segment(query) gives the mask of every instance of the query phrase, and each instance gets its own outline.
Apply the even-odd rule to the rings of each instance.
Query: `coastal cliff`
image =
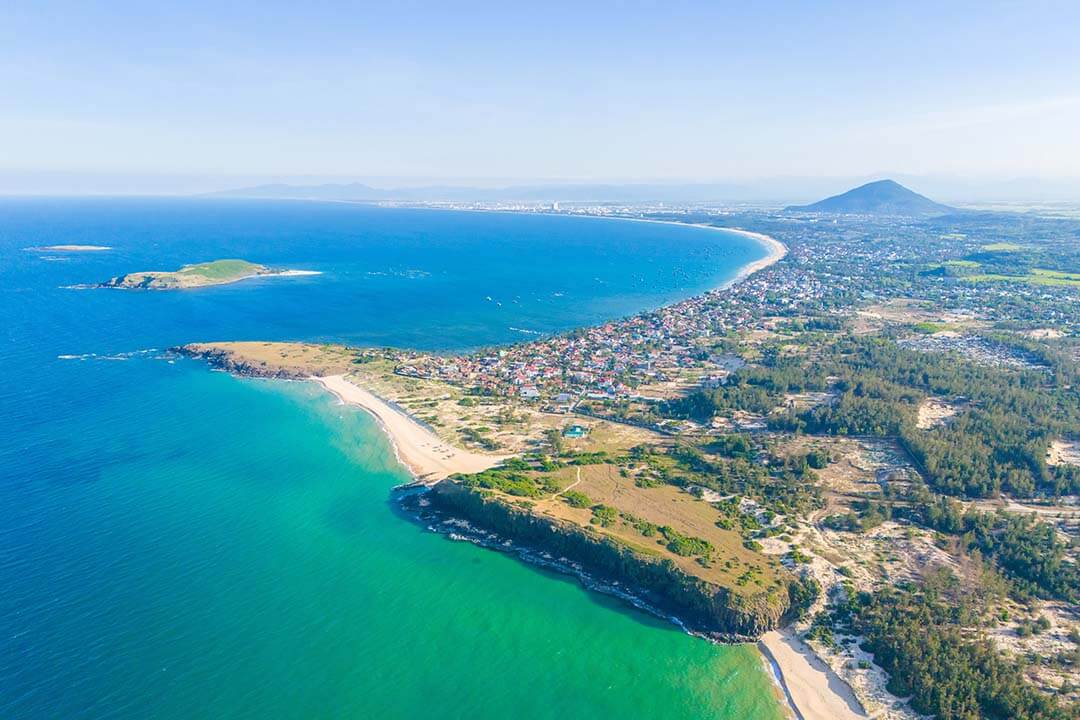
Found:
[[[542,516],[451,480],[437,484],[423,496],[429,509],[442,519],[452,518],[466,521],[471,525],[510,540],[514,546],[522,546],[580,565],[585,572],[605,582],[616,584],[655,609],[675,616],[692,631],[723,641],[749,641],[780,625],[792,609],[791,591],[772,589],[750,594],[740,593],[688,574],[667,559],[648,556],[611,537],[568,522]]]
[[[346,372],[356,360],[357,352],[344,346],[304,343],[281,343],[254,341],[241,342],[193,343],[172,348],[172,351],[184,356],[205,361],[209,366],[240,376],[295,380],[308,379],[314,376],[340,374]]]
[[[277,379],[306,379],[310,374],[302,368],[271,364],[248,358],[229,349],[218,346],[193,344],[172,348],[173,351],[190,358],[203,360],[212,368],[223,370],[235,375],[247,377],[257,377]]]

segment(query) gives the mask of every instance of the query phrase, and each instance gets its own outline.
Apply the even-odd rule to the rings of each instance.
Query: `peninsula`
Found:
[[[175,271],[139,271],[117,276],[94,287],[104,288],[166,290],[191,289],[232,283],[256,277],[282,277],[320,274],[315,271],[277,269],[239,259],[223,259],[202,263],[186,265]]]
[[[362,350],[339,345],[263,342],[189,344],[177,350],[240,376],[314,380],[344,402],[362,407],[375,417],[391,439],[399,458],[428,492],[403,496],[403,504],[434,528],[460,536],[474,530],[477,541],[532,556],[536,552],[566,559],[558,568],[582,574],[590,582],[604,583],[665,617],[674,616],[688,628],[717,639],[742,641],[754,639],[800,607],[812,593],[775,558],[758,553],[730,524],[731,507],[693,483],[707,480],[692,458],[657,432],[584,418],[572,423],[566,416],[521,404],[516,398],[478,397],[439,380],[423,380],[402,373],[403,363],[416,361],[393,350]]]

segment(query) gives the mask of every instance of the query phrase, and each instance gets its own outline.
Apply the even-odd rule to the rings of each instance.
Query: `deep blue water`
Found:
[[[558,217],[366,208],[339,204],[136,199],[7,199],[0,201],[0,691],[1,718],[380,717],[466,717],[483,705],[492,718],[511,711],[525,717],[683,717],[700,711],[728,718],[775,711],[775,704],[750,655],[706,645],[498,554],[447,542],[395,517],[386,503],[387,489],[405,477],[373,423],[305,384],[237,380],[185,360],[170,362],[159,350],[194,340],[293,338],[446,350],[517,341],[633,313],[718,285],[765,251],[745,238],[691,227]],[[322,272],[322,276],[264,279],[182,293],[66,289],[131,271],[165,268],[225,257]],[[469,664],[503,668],[524,654],[521,667],[553,679],[546,690],[500,678]],[[62,253],[25,250],[50,244],[108,244],[109,253]],[[568,692],[579,698],[571,710],[554,702]]]

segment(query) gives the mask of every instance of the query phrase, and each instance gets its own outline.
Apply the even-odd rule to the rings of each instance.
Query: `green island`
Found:
[[[208,262],[186,265],[175,271],[138,271],[114,277],[96,286],[105,288],[166,290],[189,289],[228,284],[255,277],[308,275],[317,274],[312,271],[281,270],[239,259],[221,259]]]

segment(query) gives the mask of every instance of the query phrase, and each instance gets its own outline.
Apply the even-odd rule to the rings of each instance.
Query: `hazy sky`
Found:
[[[789,175],[854,175],[887,172],[976,176],[1080,176],[1080,2],[897,2],[891,9],[879,2],[695,3],[559,3],[255,2],[108,3],[7,0],[0,12],[0,172],[298,176],[302,175],[711,180]]]

